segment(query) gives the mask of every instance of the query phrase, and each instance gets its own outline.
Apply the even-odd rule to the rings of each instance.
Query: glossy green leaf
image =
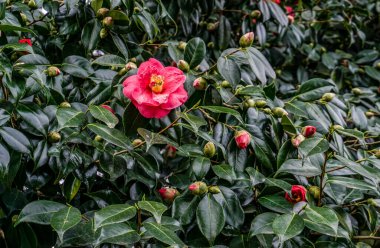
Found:
[[[93,105],[89,105],[89,110],[92,116],[97,119],[105,123],[109,128],[113,128],[117,125],[119,121],[117,117],[112,113],[108,110],[100,106]]]
[[[63,208],[60,210],[54,213],[51,218],[51,225],[58,234],[58,235],[60,239],[62,241],[64,232],[66,231],[77,224],[81,221],[81,215],[80,211],[76,208],[69,206],[70,207]]]
[[[88,124],[87,127],[93,132],[98,135],[99,135],[105,140],[121,148],[128,149],[130,149],[130,142],[126,136],[123,133],[116,129],[113,129],[101,124],[97,124],[93,123],[94,124]]]
[[[145,222],[144,224],[144,228],[154,237],[158,240],[168,245],[178,245],[182,247],[185,246],[185,245],[179,237],[172,231],[164,226],[161,225],[157,223],[149,222]]]
[[[329,148],[329,144],[327,140],[323,138],[309,138],[307,139],[306,139],[302,142],[301,143],[298,148],[300,152],[304,157],[308,157],[315,154],[322,153],[326,152]]]
[[[292,212],[292,206],[285,198],[285,193],[284,196],[275,195],[267,196],[263,196],[258,199],[258,202],[263,206],[273,211],[280,213],[288,213]]]
[[[108,225],[112,225],[118,223],[124,222],[132,218],[136,215],[136,207],[125,204],[114,204],[116,205],[111,205],[101,209],[101,210],[95,212],[94,217],[94,229],[98,229],[101,227]]]
[[[29,222],[33,223],[46,225],[50,224],[52,216],[57,212],[67,207],[63,204],[57,202],[44,200],[38,200],[40,201],[35,201],[28,204],[22,209],[15,224],[16,225],[20,224],[22,222]]]
[[[143,210],[147,211],[152,214],[155,219],[157,223],[161,223],[161,218],[163,214],[167,209],[167,207],[163,204],[158,202],[148,201],[139,201],[137,206]]]
[[[273,232],[278,235],[281,243],[296,236],[302,232],[304,227],[304,222],[302,218],[297,214],[295,213],[291,213],[293,214],[284,214],[276,217],[273,222],[272,224]]]
[[[193,68],[200,64],[204,58],[206,54],[206,46],[203,40],[197,37],[188,41],[185,49],[184,58],[189,64],[190,68]]]

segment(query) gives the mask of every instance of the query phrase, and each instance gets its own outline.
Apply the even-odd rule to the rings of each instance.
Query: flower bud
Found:
[[[219,187],[217,186],[209,186],[208,188],[208,192],[212,193],[213,194],[217,194],[221,192]]]
[[[107,16],[109,12],[109,9],[107,8],[100,8],[97,12],[96,16],[99,18],[103,18]]]
[[[380,206],[373,198],[369,198],[368,200],[367,198],[367,203],[370,205],[377,207],[379,207]]]
[[[202,195],[208,192],[208,188],[206,184],[204,182],[198,181],[193,183],[189,186],[189,190],[192,194],[197,195]]]
[[[267,104],[268,103],[264,100],[258,100],[257,102],[256,100],[255,106],[258,108],[262,108],[266,106]]]
[[[127,71],[123,66],[123,68],[119,70],[118,75],[121,76],[122,76],[127,73]]]
[[[285,115],[288,115],[287,110],[286,112],[283,108],[279,107],[276,107],[272,109],[272,112],[275,116],[280,118],[281,117]]]
[[[111,17],[105,17],[102,21],[103,26],[109,28],[113,26],[113,18]]]
[[[92,52],[92,56],[96,58],[101,56],[105,55],[103,51],[101,50],[93,50]]]
[[[312,137],[316,132],[316,127],[314,126],[306,126],[302,128],[302,135],[307,138]]]
[[[272,110],[269,108],[264,108],[262,111],[267,114],[272,114]]]
[[[203,152],[206,157],[210,158],[214,156],[216,152],[216,148],[214,144],[210,141],[208,142],[207,142],[203,149]]]
[[[376,68],[379,69],[380,69],[380,63],[379,61],[376,65]]]
[[[243,48],[251,46],[253,42],[254,38],[254,33],[252,32],[250,32],[245,34],[240,38],[239,43],[239,45]]]
[[[379,158],[380,160],[380,149],[378,149],[375,153],[376,158]]]
[[[226,80],[224,80],[223,82],[222,80],[221,87],[226,88],[230,88],[231,86],[231,84]]]
[[[103,104],[102,106],[101,104],[101,107],[109,111],[113,114],[115,114],[115,111],[108,105]]]
[[[46,71],[46,74],[50,77],[55,77],[59,75],[60,75],[61,71],[59,70],[60,69],[54,66],[50,66]]]
[[[104,140],[103,139],[100,135],[96,135],[94,139],[96,142],[100,142]]]
[[[29,8],[33,9],[37,9],[38,6],[37,5],[35,1],[36,0],[29,0],[28,5]]]
[[[158,191],[161,197],[164,201],[168,203],[172,203],[176,197],[180,194],[177,189],[166,187],[164,187],[158,190]]]
[[[183,71],[186,72],[188,72],[190,69],[189,65],[186,61],[182,60],[179,60],[178,64],[178,68]]]
[[[254,100],[252,99],[247,99],[244,103],[244,105],[246,108],[255,107],[255,103],[256,104]]]
[[[310,186],[308,190],[313,197],[315,199],[319,199],[320,195],[320,188],[317,186]]]
[[[361,95],[363,93],[361,89],[359,88],[353,88],[352,91],[353,94],[357,96]]]
[[[179,50],[184,51],[186,47],[187,43],[183,41],[180,41],[177,47],[178,47]]]
[[[261,12],[259,10],[255,10],[251,12],[250,15],[251,18],[260,18],[261,16]]]
[[[251,139],[251,138],[250,134],[246,131],[245,130],[241,130],[236,132],[234,137],[238,148],[241,149],[246,149],[250,143]]]
[[[20,15],[21,19],[25,22],[27,22],[28,21],[27,16],[23,13],[21,11]]]
[[[305,140],[305,137],[301,134],[300,134],[296,136],[291,139],[291,141],[292,145],[296,148],[298,148],[301,143]]]
[[[127,72],[132,69],[136,69],[137,67],[137,65],[133,62],[129,62],[125,65],[124,69],[125,68]]]
[[[336,130],[344,130],[344,129],[341,125],[335,124],[337,125],[333,125],[333,129]]]
[[[322,96],[321,100],[327,102],[328,102],[332,101],[335,96],[335,93],[326,93]]]
[[[213,49],[215,47],[215,43],[213,42],[208,42],[207,47],[211,49]]]
[[[322,53],[326,53],[327,51],[328,50],[324,47],[320,47],[322,48],[320,49]]]
[[[367,118],[371,118],[371,117],[375,116],[375,113],[371,111],[367,111],[366,113],[365,111],[365,116],[366,114]]]
[[[282,70],[280,69],[276,69],[275,72],[276,75],[279,76],[282,74]]]
[[[166,157],[169,158],[175,158],[177,149],[174,146],[168,145],[166,147]]]
[[[207,26],[207,30],[209,31],[213,31],[217,29],[218,25],[217,23],[208,23]]]
[[[207,85],[207,83],[206,79],[202,78],[203,77],[198,77],[198,78],[194,80],[193,85],[193,87],[197,90],[205,90]]]
[[[294,23],[294,16],[290,15],[288,15],[287,18],[290,25]]]
[[[134,139],[132,143],[132,146],[135,147],[139,146],[144,142],[140,139]]]
[[[101,39],[103,39],[107,37],[108,35],[108,33],[106,29],[104,28],[103,27],[100,31],[100,35],[99,33]]]
[[[365,70],[363,68],[359,68],[358,71],[360,74],[365,74]]]
[[[48,135],[48,139],[50,143],[56,143],[60,141],[61,137],[61,136],[58,132],[52,131],[54,132],[50,132]]]
[[[71,104],[68,102],[65,101],[63,102],[58,106],[61,108],[71,108]]]

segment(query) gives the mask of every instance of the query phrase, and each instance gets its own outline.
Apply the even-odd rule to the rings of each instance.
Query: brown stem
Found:
[[[354,236],[351,238],[356,239],[371,239],[380,240],[380,237],[372,236]]]
[[[326,152],[325,154],[325,157],[324,162],[322,168],[322,172],[320,176],[320,184],[319,188],[320,192],[318,200],[318,206],[321,206],[321,202],[323,193],[323,182],[326,171],[326,166],[328,157]]]
[[[345,166],[340,167],[336,168],[326,171],[326,173],[328,173],[339,170],[347,167]]]

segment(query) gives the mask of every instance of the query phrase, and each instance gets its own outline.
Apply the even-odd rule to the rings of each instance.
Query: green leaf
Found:
[[[187,44],[185,49],[184,56],[185,61],[189,63],[190,68],[193,68],[197,66],[201,63],[204,58],[206,54],[206,46],[204,42],[201,38],[196,37],[189,40]]]
[[[266,2],[273,17],[283,26],[289,25],[288,24],[288,19],[284,12],[278,4],[271,1],[266,1]]]
[[[208,110],[214,113],[220,113],[229,114],[233,116],[240,122],[243,124],[244,124],[244,122],[239,112],[233,109],[227,107],[219,106],[201,106],[201,108]]]
[[[305,209],[304,219],[306,227],[314,231],[328,235],[333,236],[337,235],[338,229],[339,220],[335,212],[331,209],[323,207],[319,207],[309,206]]]
[[[136,207],[125,204],[113,204],[115,205],[110,205],[101,209],[101,210],[95,212],[94,217],[94,228],[95,230],[101,227],[108,225],[112,225],[116,223],[119,223],[124,222],[132,218],[136,215]]]
[[[96,59],[91,63],[93,64],[97,64],[103,66],[118,67],[120,68],[125,66],[126,62],[124,59],[116,55],[104,55]]]
[[[239,84],[241,77],[240,69],[239,67],[233,60],[226,57],[220,56],[217,62],[217,67],[219,72],[224,78],[226,80],[233,86],[235,86]]]
[[[217,202],[211,194],[206,194],[201,201],[198,206],[196,211],[197,223],[199,228],[201,232],[208,241],[211,246],[213,244],[217,236],[223,229],[225,223],[225,219],[222,206]]]
[[[100,37],[101,24],[98,19],[94,18],[84,25],[81,36],[82,43],[85,48],[86,48],[87,52],[89,52],[96,48],[98,41],[99,43]]]
[[[234,170],[233,167],[227,164],[221,164],[219,165],[214,165],[211,167],[213,171],[219,178],[224,179],[230,182],[231,183],[236,179],[236,175]]]
[[[379,193],[376,187],[370,184],[365,182],[362,180],[360,180],[348,177],[336,176],[330,176],[326,182],[326,183],[335,184],[344,186],[348,188],[363,190],[372,190]]]
[[[205,177],[210,168],[211,164],[210,159],[205,157],[197,157],[195,158],[194,158],[191,164],[192,166],[192,170],[197,179],[201,180],[201,179]]]
[[[380,72],[379,70],[369,66],[364,66],[366,74],[372,78],[378,81],[380,81]]]
[[[88,124],[87,127],[93,132],[98,135],[99,135],[105,140],[121,148],[130,149],[131,149],[130,144],[131,144],[129,140],[123,133],[116,129],[112,129],[104,125],[95,123],[91,123],[93,124]]]
[[[258,201],[261,205],[273,211],[281,213],[291,213],[292,211],[292,205],[285,199],[285,195],[283,196],[276,195],[273,195],[269,196],[264,196],[259,198]]]
[[[31,29],[27,29],[29,28],[15,26],[7,24],[0,24],[0,31],[9,32],[9,31],[20,32],[32,33],[35,37],[36,36],[38,35]]]
[[[89,61],[86,59],[82,57],[74,55],[66,57],[63,61],[61,69],[65,72],[75,77],[82,78],[88,78],[92,73],[93,75],[94,71]]]
[[[145,222],[144,224],[144,228],[155,238],[160,241],[168,245],[178,245],[181,247],[185,247],[185,245],[179,237],[172,231],[168,228],[157,223],[149,222]]]
[[[250,178],[251,186],[254,187],[254,186],[262,183],[265,182],[266,179],[264,175],[262,174],[257,170],[252,167],[248,167],[247,169],[246,167],[246,172],[247,172]]]
[[[149,150],[150,147],[155,144],[169,144],[175,147],[179,147],[179,145],[175,142],[171,140],[165,136],[158,133],[155,133],[143,128],[138,128],[137,131],[146,142],[146,150]]]
[[[58,234],[60,240],[63,240],[63,235],[65,231],[66,231],[77,224],[81,221],[81,213],[78,209],[71,206],[63,208],[62,209],[54,213],[51,218],[51,225]]]
[[[155,219],[157,223],[161,223],[161,218],[163,214],[167,209],[167,207],[163,204],[158,202],[148,201],[139,201],[138,203],[138,207],[142,209],[151,213]]]
[[[123,223],[117,223],[110,225],[104,226],[95,233],[99,236],[97,236],[96,245],[99,245],[104,243],[113,244],[129,247],[140,240],[140,235],[128,225]]]
[[[271,212],[267,212],[258,215],[255,217],[251,224],[250,231],[250,237],[252,237],[259,234],[274,234],[272,226],[272,224],[275,219],[279,214]]]
[[[287,192],[290,192],[291,190],[292,185],[285,181],[279,179],[271,178],[266,178],[265,183],[267,185],[273,187],[277,187],[282,189]]]
[[[89,110],[92,116],[97,119],[105,123],[109,128],[113,128],[117,125],[119,121],[117,117],[112,113],[108,110],[100,106],[93,105],[89,105]]]
[[[286,214],[278,216],[274,219],[272,226],[273,230],[273,232],[279,236],[280,242],[281,243],[296,236],[302,232],[304,227],[304,222],[302,218],[297,214],[295,213],[291,213],[293,214]]]
[[[20,103],[17,108],[17,111],[23,119],[26,122],[31,126],[37,130],[37,131],[46,136],[47,132],[47,129],[49,125],[49,120],[45,113],[35,105],[29,104],[30,105],[25,105]]]
[[[93,9],[95,13],[101,8],[103,4],[103,0],[92,0],[91,2],[91,6]]]
[[[182,195],[180,196],[175,198],[172,208],[172,217],[180,221],[182,225],[185,225],[190,224],[193,219],[195,215],[195,210],[199,202],[199,197],[194,197],[191,195]]]
[[[284,130],[290,133],[295,135],[296,133],[297,135],[297,131],[293,123],[289,118],[287,115],[283,115],[281,120],[281,124],[282,124]]]
[[[240,228],[243,225],[244,221],[244,217],[245,217],[243,209],[235,192],[228,188],[223,186],[219,186],[221,193],[213,195],[217,202],[222,206],[224,213],[226,223],[236,228]]]
[[[304,157],[308,157],[315,154],[322,153],[326,152],[329,148],[329,144],[327,140],[323,138],[308,138],[302,142],[301,143],[298,148],[300,152]]]
[[[62,129],[68,127],[79,127],[84,123],[85,119],[85,113],[81,111],[75,110],[71,108],[58,108],[57,111],[56,115],[60,129]]]
[[[334,88],[335,88],[335,84],[332,82],[319,78],[314,78],[302,83],[299,89],[296,97],[303,101],[313,101],[321,98],[323,94],[329,92]]]
[[[334,156],[342,163],[342,166],[346,166],[347,167],[352,171],[358,173],[358,174],[371,180],[376,184],[378,184],[380,180],[380,174],[378,170],[373,169],[373,168],[366,165],[362,165],[352,161],[344,157],[337,155]]]
[[[56,202],[44,200],[38,200],[40,201],[35,201],[28,204],[22,209],[15,224],[15,226],[16,226],[22,222],[29,222],[39,224],[46,225],[50,224],[51,219],[54,213],[55,213],[62,209],[66,208],[67,207],[63,204]]]
[[[310,177],[316,176],[321,174],[322,172],[320,167],[314,165],[307,160],[293,159],[289,159],[283,163],[277,172],[278,173],[282,172],[286,172],[290,174],[301,176]]]
[[[27,137],[21,132],[17,130],[10,127],[1,127],[0,130],[0,135],[7,144],[14,150],[22,153],[26,153],[29,154],[31,145]]]
[[[129,23],[129,19],[127,15],[123,12],[118,10],[111,10],[108,15],[111,17],[112,17],[116,24],[120,25],[127,24]]]

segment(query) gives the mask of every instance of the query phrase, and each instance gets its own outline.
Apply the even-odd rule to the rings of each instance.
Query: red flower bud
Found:
[[[55,77],[61,74],[61,71],[59,70],[60,69],[54,66],[50,66],[50,68],[49,66],[46,72],[49,77]]]
[[[288,16],[290,16],[294,17],[295,15],[295,13],[292,7],[288,6],[285,6],[286,12]]]
[[[239,43],[239,45],[244,48],[247,47],[251,46],[253,42],[254,38],[254,33],[252,32],[250,32],[245,34],[240,38]]]
[[[24,39],[20,39],[19,42],[21,44],[28,44],[29,46],[33,46],[32,45],[31,39],[26,38]]]
[[[281,0],[275,0],[273,1],[277,4],[281,4]]]
[[[238,148],[242,149],[246,149],[249,144],[251,139],[250,135],[247,131],[243,130],[236,132],[235,137],[236,145],[237,143]]]
[[[306,137],[307,138],[312,137],[316,132],[316,127],[314,126],[307,126],[303,127],[302,131],[302,135]]]
[[[111,112],[113,114],[115,114],[115,112],[110,106],[106,105],[102,105],[100,106],[107,110]]]
[[[291,139],[291,141],[294,147],[297,148],[298,148],[298,147],[305,139],[305,137],[301,134],[300,134],[296,136]]]
[[[158,191],[162,199],[166,202],[170,203],[174,201],[175,197],[177,197],[179,194],[178,190],[174,189],[175,188],[164,187],[158,190]]]
[[[197,195],[202,195],[208,192],[208,188],[206,184],[203,182],[197,181],[199,182],[195,182],[189,186],[189,192],[190,190],[192,194]]]
[[[291,189],[291,197],[286,191],[285,195],[285,199],[291,203],[294,203],[292,204],[302,201],[306,201],[306,194],[307,190],[301,185],[293,185]]]
[[[174,146],[168,145],[166,147],[166,157],[171,158],[175,158],[177,149]]]
[[[205,90],[206,88],[207,81],[204,78],[200,77],[196,79],[195,79],[193,83],[193,87],[197,90]]]

